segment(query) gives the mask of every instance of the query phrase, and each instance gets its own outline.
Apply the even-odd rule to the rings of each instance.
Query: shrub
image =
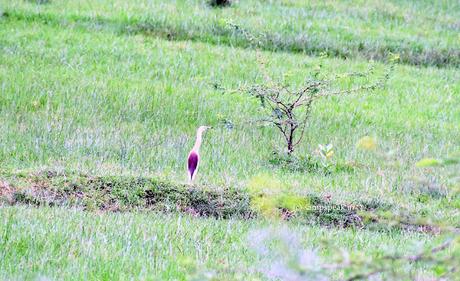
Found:
[[[265,84],[258,84],[251,87],[247,90],[251,95],[259,100],[262,110],[262,117],[259,121],[275,126],[282,136],[287,153],[290,156],[303,139],[314,103],[319,99],[334,96],[341,96],[356,93],[368,93],[384,86],[389,78],[393,65],[386,70],[381,77],[370,79],[374,76],[374,68],[372,64],[367,71],[338,74],[332,77],[321,74],[321,64],[307,76],[303,84],[299,86],[291,86],[287,81],[275,81],[271,77],[263,68],[264,64],[260,63],[265,79]],[[349,89],[343,89],[338,86],[338,82],[344,79],[349,79],[352,85]]]

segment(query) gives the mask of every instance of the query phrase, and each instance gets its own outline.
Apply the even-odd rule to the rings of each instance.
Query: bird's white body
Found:
[[[194,145],[188,156],[188,178],[190,183],[194,183],[193,182],[196,176],[198,170],[200,159],[199,152],[202,142],[202,138],[203,134],[206,130],[210,128],[211,127],[205,126],[200,126],[197,131],[196,140]]]

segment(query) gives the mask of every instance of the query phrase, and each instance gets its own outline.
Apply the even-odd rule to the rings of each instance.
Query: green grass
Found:
[[[256,119],[257,104],[243,93],[234,95],[225,94],[213,88],[213,82],[232,89],[243,83],[261,80],[255,52],[186,42],[168,42],[141,36],[119,36],[112,33],[90,32],[78,29],[61,29],[37,23],[6,21],[1,26],[2,65],[0,70],[2,93],[0,100],[1,110],[1,141],[0,160],[3,167],[20,168],[48,167],[72,169],[92,173],[126,173],[157,174],[181,180],[185,177],[185,157],[193,142],[195,128],[201,124],[218,125],[219,115],[227,117],[237,125],[233,131],[219,126],[205,137],[200,180],[218,184],[238,184],[259,172],[273,169],[266,164],[273,148],[280,144],[277,132],[272,128],[264,128],[248,125],[246,121]],[[298,179],[303,187],[317,190],[325,187],[369,192],[372,188],[385,192],[393,190],[394,186],[381,181],[380,177],[373,178],[369,186],[362,184],[374,167],[382,165],[380,157],[357,150],[354,143],[361,137],[369,134],[378,138],[383,150],[393,150],[401,167],[385,167],[388,181],[399,184],[407,169],[416,174],[421,171],[412,165],[423,156],[446,155],[458,149],[460,109],[454,104],[459,90],[459,72],[455,70],[398,66],[387,89],[368,95],[355,95],[319,101],[314,110],[306,139],[298,151],[299,155],[312,154],[319,143],[332,143],[335,147],[337,161],[363,163],[365,167],[350,173],[336,173],[330,176],[293,174],[288,176]],[[295,79],[318,64],[318,60],[298,55],[264,53],[263,56],[271,61],[270,71],[276,74],[290,71]],[[368,63],[327,59],[324,63],[325,71],[335,70],[345,72],[366,68]]]
[[[39,6],[31,1],[0,1],[0,105],[0,198],[6,186],[19,188],[27,194],[46,182],[46,178],[34,177],[42,171],[56,171],[60,176],[51,182],[56,191],[69,188],[67,172],[118,181],[116,197],[136,194],[136,187],[127,178],[164,179],[174,187],[183,185],[186,180],[185,160],[199,125],[212,125],[215,129],[205,134],[196,193],[204,196],[230,190],[239,195],[253,178],[269,174],[297,194],[331,198],[336,203],[372,201],[460,227],[459,198],[451,188],[451,178],[458,168],[416,168],[415,163],[423,157],[444,157],[460,152],[460,72],[458,68],[458,4],[454,1],[425,1],[363,2],[244,1],[225,9],[209,9],[200,1],[108,1],[53,1]],[[96,200],[114,200],[90,182],[84,181],[78,187],[94,195],[96,208],[76,204],[58,208],[0,205],[0,279],[34,279],[39,277],[61,279],[139,279],[190,280],[187,258],[195,260],[200,269],[216,270],[222,278],[247,279],[259,258],[248,248],[247,233],[271,223],[258,218],[250,220],[198,218],[175,212],[168,214],[145,210],[127,199],[125,213],[101,212]],[[318,144],[333,143],[332,173],[293,171],[271,164],[273,150],[282,149],[280,136],[275,128],[252,125],[250,121],[258,118],[258,103],[242,91],[231,94],[224,90],[264,82],[259,67],[259,59],[267,61],[267,70],[276,77],[286,76],[293,85],[301,83],[307,73],[321,63],[325,74],[367,70],[369,57],[382,58],[390,51],[400,52],[404,63],[396,66],[386,88],[374,92],[324,99],[315,104],[305,138],[296,152],[298,156],[315,156]],[[395,251],[407,254],[417,252],[416,241],[428,247],[437,241],[436,237],[412,231],[328,228],[306,221],[294,220],[286,224],[303,236],[303,243],[327,258],[333,254],[331,248],[319,243],[324,240],[333,246],[373,256]],[[223,21],[228,19],[252,31],[279,39],[263,42],[261,51],[254,50],[245,39],[226,30]],[[356,147],[357,140],[367,135],[377,138],[377,151],[362,151]],[[314,49],[295,39],[305,29],[309,31]],[[230,131],[219,121],[223,118],[233,121],[235,127]],[[382,73],[388,65],[378,61],[375,72]],[[430,275],[431,270],[414,266],[409,269]],[[327,58],[305,56],[323,52],[330,53]],[[75,205],[95,212],[75,210]],[[339,87],[350,87],[346,80]]]
[[[111,213],[95,214],[72,209],[11,207],[0,209],[0,224],[4,230],[0,244],[0,279],[10,279],[33,280],[38,277],[65,280],[121,280],[125,279],[150,280],[190,280],[192,265],[200,271],[213,271],[220,280],[247,280],[258,276],[247,269],[255,269],[257,262],[263,257],[258,257],[255,251],[248,248],[247,236],[249,231],[267,227],[268,222],[258,221],[199,219],[178,215],[162,215],[151,213]],[[371,256],[391,252],[407,252],[416,251],[422,247],[428,247],[437,240],[429,236],[420,234],[388,233],[306,227],[299,225],[290,225],[291,230],[301,234],[304,247],[318,249],[328,256],[328,248],[323,248],[323,240],[333,241],[331,246],[349,250],[354,253],[363,252]]]
[[[460,46],[459,29],[460,5],[455,1],[418,1],[414,2],[397,0],[387,2],[375,1],[308,1],[271,1],[267,3],[253,0],[240,2],[227,9],[211,9],[202,0],[153,1],[136,0],[128,3],[118,0],[106,0],[102,1],[53,1],[40,5],[33,1],[16,2],[6,1],[0,2],[8,15],[22,19],[37,20],[59,25],[78,24],[98,30],[107,28],[130,33],[139,32],[161,36],[168,39],[193,40],[242,46],[251,46],[250,40],[227,28],[226,22],[232,22],[257,34],[261,34],[262,48],[274,51],[282,50],[312,54],[328,53],[333,56],[354,58],[361,57],[385,60],[390,52],[400,53],[402,62],[416,65],[459,66]]]

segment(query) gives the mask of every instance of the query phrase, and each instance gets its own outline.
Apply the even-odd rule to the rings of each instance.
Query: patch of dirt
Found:
[[[6,181],[4,181],[0,180],[0,199],[2,199],[3,198],[7,203],[12,204],[13,202],[14,192],[15,192],[13,187]]]
[[[259,216],[251,206],[250,196],[243,190],[238,190],[229,188],[219,189],[211,187],[194,187],[148,178],[107,176],[99,177],[77,174],[64,174],[47,171],[41,173],[29,175],[24,179],[27,187],[16,188],[4,179],[0,181],[0,204],[3,200],[9,204],[24,204],[38,206],[52,206],[79,207],[85,210],[99,212],[118,212],[134,210],[146,210],[164,212],[181,212],[196,217],[212,217],[220,219],[236,218],[249,219]],[[431,225],[424,226],[413,223],[402,223],[397,226],[390,226],[379,219],[379,212],[393,213],[397,208],[378,199],[344,203],[333,202],[330,195],[320,196],[313,194],[306,195],[311,203],[311,208],[304,211],[280,210],[284,220],[295,220],[305,224],[317,224],[325,227],[354,228],[365,228],[379,230],[383,230],[395,227],[409,231],[438,234],[441,230]],[[410,222],[411,214],[405,221]],[[364,213],[372,214],[369,218]]]

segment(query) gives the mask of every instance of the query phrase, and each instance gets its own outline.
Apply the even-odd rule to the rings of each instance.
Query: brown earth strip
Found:
[[[144,211],[177,212],[185,213],[198,217],[212,217],[218,219],[238,218],[243,219],[251,219],[260,215],[252,209],[250,196],[245,190],[228,188],[198,187],[172,183],[152,178],[112,176],[94,176],[72,173],[58,173],[51,171],[40,172],[40,173],[9,176],[12,180],[0,179],[0,204],[17,205],[77,207],[87,211],[118,212],[138,210]],[[307,224],[315,224],[327,227],[346,227],[365,228],[375,230],[387,230],[393,228],[379,222],[377,213],[391,211],[395,207],[376,200],[363,201],[344,204],[340,204],[314,194],[306,195],[310,203],[308,210],[294,211],[285,209],[281,209],[282,219],[295,221]],[[434,226],[404,222],[399,224],[398,228],[405,230],[437,234],[441,231]]]

